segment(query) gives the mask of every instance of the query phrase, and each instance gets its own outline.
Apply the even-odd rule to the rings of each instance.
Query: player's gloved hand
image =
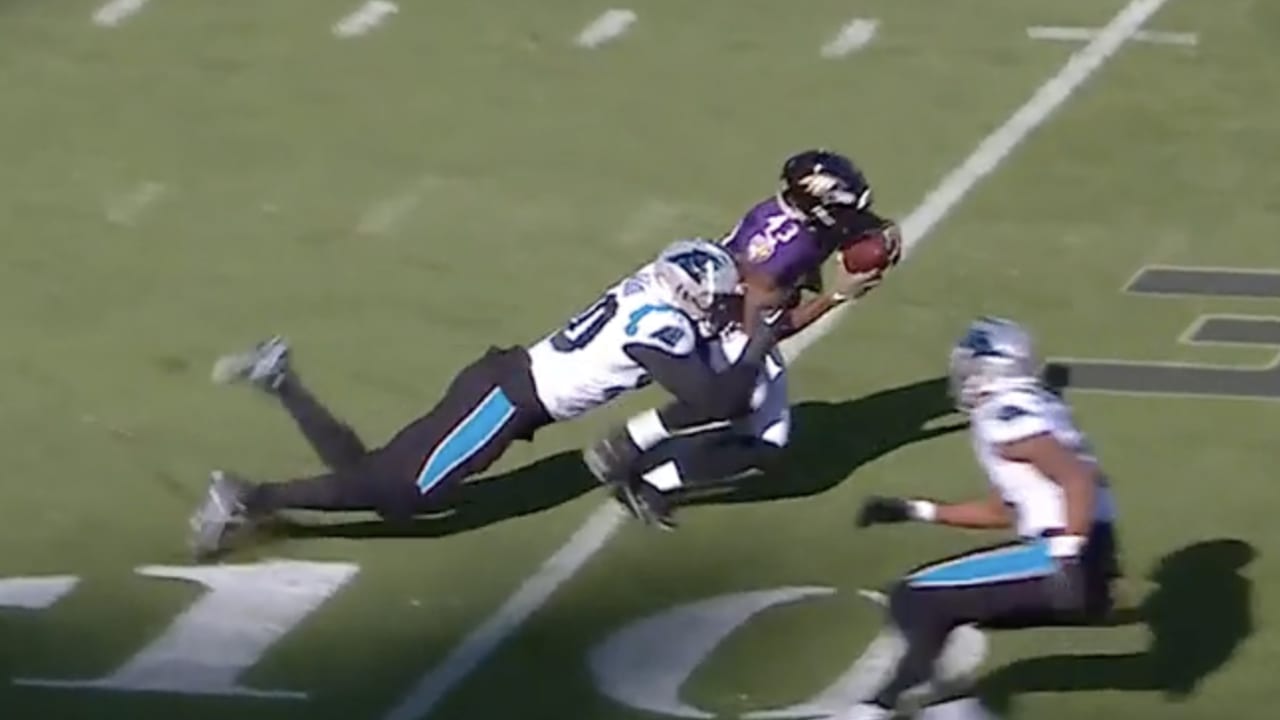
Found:
[[[930,501],[873,496],[865,500],[859,512],[856,522],[858,527],[867,527],[874,524],[887,524],[911,521],[932,521],[936,515],[936,505]]]

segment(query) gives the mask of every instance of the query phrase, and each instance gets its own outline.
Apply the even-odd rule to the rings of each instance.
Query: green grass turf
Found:
[[[89,23],[96,2],[0,2],[0,328],[0,458],[0,576],[76,573],[84,583],[49,612],[0,612],[0,676],[89,677],[109,672],[157,635],[200,594],[194,585],[136,577],[135,566],[185,563],[184,522],[211,467],[284,478],[318,466],[279,412],[248,392],[212,388],[206,374],[214,356],[277,331],[291,336],[302,372],[372,441],[426,408],[454,371],[488,344],[532,341],[675,235],[720,233],[771,184],[781,156],[817,142],[854,152],[874,179],[882,208],[902,214],[1065,61],[1075,46],[1026,40],[1028,24],[1101,25],[1122,2],[839,2],[645,1],[633,31],[597,52],[574,49],[571,36],[606,7],[588,1],[409,3],[385,26],[358,40],[335,40],[328,27],[357,3],[340,0],[227,3],[157,0],[117,30]],[[1280,18],[1272,2],[1172,0],[1154,26],[1201,33],[1198,49],[1131,45],[963,205],[878,295],[794,367],[797,456],[792,471],[742,498],[688,509],[681,532],[662,538],[629,526],[518,635],[447,698],[435,718],[640,718],[592,689],[584,657],[607,633],[640,616],[714,595],[790,585],[833,586],[836,596],[767,613],[727,641],[687,684],[683,700],[726,715],[799,701],[834,680],[873,635],[877,618],[852,592],[982,538],[925,527],[852,532],[852,508],[870,491],[960,497],[983,489],[962,433],[917,438],[919,422],[945,412],[928,381],[942,372],[948,343],[972,314],[997,311],[1031,323],[1049,355],[1258,363],[1268,351],[1178,346],[1176,337],[1200,312],[1279,312],[1264,302],[1124,297],[1118,290],[1143,263],[1280,267],[1279,107],[1272,92]],[[420,526],[428,537],[284,540],[235,557],[357,562],[361,573],[242,678],[247,686],[310,690],[309,703],[0,687],[0,718],[377,718],[571,534],[599,503],[570,452],[621,415],[658,396],[648,393],[512,451],[494,470],[500,488],[458,519]],[[1076,406],[1117,483],[1127,569],[1141,577],[1162,558],[1199,541],[1234,537],[1252,545],[1246,627],[1230,573],[1198,563],[1163,590],[1193,622],[1170,622],[1181,642],[1148,659],[1071,661],[1049,669],[1079,687],[1043,694],[1036,665],[994,672],[989,689],[1012,694],[1015,717],[1268,718],[1279,695],[1271,678],[1280,638],[1270,626],[1280,583],[1272,505],[1276,403],[1077,395]],[[1044,654],[1142,653],[1148,631],[1132,628],[998,635],[988,669]],[[821,60],[816,48],[856,16],[881,20],[878,40],[843,62]],[[1163,686],[1186,674],[1203,677],[1185,698],[1168,697]],[[128,199],[152,182],[154,201],[128,218]]]

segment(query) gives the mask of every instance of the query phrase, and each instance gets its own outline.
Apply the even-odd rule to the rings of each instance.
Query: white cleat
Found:
[[[248,382],[268,392],[276,391],[289,373],[289,348],[287,342],[283,337],[275,336],[242,353],[224,355],[215,362],[212,373],[212,380],[219,384],[227,384],[237,382]]]
[[[196,561],[202,562],[210,559],[227,549],[229,539],[236,529],[247,523],[248,517],[242,498],[248,486],[241,480],[221,471],[213,471],[205,500],[188,521],[192,532],[190,543]]]

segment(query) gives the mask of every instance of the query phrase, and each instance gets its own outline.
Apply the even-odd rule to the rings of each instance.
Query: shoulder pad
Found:
[[[621,292],[624,297],[628,297],[645,291],[647,284],[645,280],[640,276],[634,276],[624,281]]]
[[[650,346],[676,356],[685,356],[693,353],[698,344],[698,336],[692,322],[685,313],[672,306],[660,303],[646,303],[633,308],[624,318],[626,323],[624,330],[628,343]]]
[[[1045,410],[1043,400],[1034,393],[1015,391],[998,394],[988,399],[985,405],[975,417],[981,433],[990,441],[997,444],[1013,442],[1035,436],[1051,430],[1051,422]]]
[[[995,412],[996,419],[1002,422],[1010,422],[1022,417],[1033,416],[1035,413],[1031,410],[1021,405],[1008,404],[1006,405],[1000,405]]]

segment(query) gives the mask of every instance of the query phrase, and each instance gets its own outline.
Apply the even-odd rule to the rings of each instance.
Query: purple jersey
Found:
[[[742,264],[756,268],[770,276],[778,287],[790,287],[820,268],[830,252],[804,220],[774,197],[761,202],[753,207],[721,242]]]

